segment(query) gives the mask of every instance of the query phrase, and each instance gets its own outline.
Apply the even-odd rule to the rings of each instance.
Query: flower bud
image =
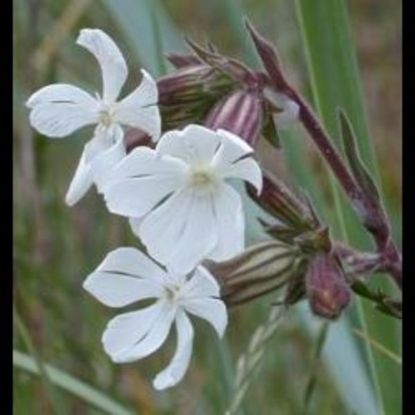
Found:
[[[301,233],[310,231],[314,229],[319,225],[317,219],[314,215],[309,206],[294,195],[294,194],[284,183],[269,172],[263,171],[263,185],[261,194],[258,196],[254,189],[247,185],[249,195],[265,210],[280,221],[293,230],[293,235],[297,235]]]
[[[275,241],[265,242],[252,246],[239,255],[227,261],[216,263],[212,261],[206,261],[205,265],[217,279],[222,287],[222,297],[228,305],[236,305],[250,300],[279,288],[286,284],[292,275],[296,267],[298,251],[289,245]]]
[[[351,291],[347,283],[346,279],[339,262],[335,256],[328,254],[320,254],[313,258],[306,273],[306,291],[311,310],[317,315],[329,319],[336,319],[345,307],[350,303],[351,297]]]
[[[196,56],[191,54],[187,54],[167,53],[169,54],[165,54],[166,59],[176,68],[174,69],[178,69],[190,66],[197,65],[201,64],[201,60]]]
[[[179,70],[172,74],[163,77],[158,80],[157,85],[159,96],[159,104],[165,106],[187,104],[196,101],[204,101],[213,97],[222,95],[227,93],[229,87],[234,83],[230,78],[219,71],[203,64],[187,66]]]
[[[251,91],[238,90],[227,95],[215,105],[208,115],[204,125],[213,130],[219,129],[223,129],[235,134],[242,138],[249,144],[254,147],[258,139],[261,128],[262,116],[262,112],[260,99],[256,93]]]

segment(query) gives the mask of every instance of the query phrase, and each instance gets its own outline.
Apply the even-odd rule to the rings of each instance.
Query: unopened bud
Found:
[[[329,319],[336,319],[345,307],[350,303],[351,297],[351,291],[348,285],[344,274],[338,261],[333,255],[327,254],[320,254],[311,260],[309,267],[306,274],[306,291],[311,310],[317,315]]]
[[[197,65],[201,64],[202,63],[200,59],[196,56],[191,54],[185,54],[167,53],[169,54],[165,54],[166,59],[177,69],[179,69],[190,66]]]
[[[238,90],[226,96],[215,105],[208,115],[204,125],[213,130],[223,129],[233,133],[244,139],[247,143],[254,147],[258,139],[261,128],[262,112],[260,99],[256,93],[251,91]]]
[[[286,244],[275,241],[271,241],[262,243],[252,246],[239,255],[227,261],[218,263],[211,261],[206,261],[205,265],[217,279],[222,287],[222,297],[228,305],[235,305],[248,301],[277,289],[285,285],[292,275],[295,269],[298,258],[296,249]]]
[[[157,86],[159,94],[159,104],[166,106],[186,104],[196,101],[204,101],[213,97],[222,95],[227,93],[230,86],[234,83],[230,78],[214,68],[199,63],[199,65],[187,66],[179,70],[174,73],[161,78],[157,81]]]
[[[293,235],[297,235],[315,229],[318,224],[316,219],[308,205],[295,196],[293,192],[280,180],[266,170],[263,174],[263,186],[261,194],[259,196],[251,186],[247,186],[249,195],[264,209],[273,216],[278,219],[291,229],[293,230]]]

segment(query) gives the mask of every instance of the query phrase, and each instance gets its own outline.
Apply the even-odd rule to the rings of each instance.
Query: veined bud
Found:
[[[255,91],[238,90],[222,98],[212,109],[206,118],[205,125],[213,130],[219,129],[224,129],[237,135],[245,140],[249,144],[254,147],[259,137],[262,120],[262,111],[260,98]]]
[[[186,104],[197,101],[205,101],[210,98],[219,96],[227,93],[229,87],[235,83],[232,79],[216,69],[203,64],[186,66],[171,74],[163,77],[158,80],[157,85],[159,96],[159,105],[168,106]]]
[[[295,271],[298,258],[298,250],[289,245],[275,241],[267,241],[250,247],[239,255],[229,260],[218,263],[211,261],[206,261],[205,265],[218,280],[222,288],[222,299],[230,306],[243,303],[282,287],[287,283]]]
[[[319,224],[317,219],[309,206],[294,195],[294,194],[284,183],[269,172],[265,171],[263,174],[263,186],[260,196],[251,186],[247,186],[248,192],[252,199],[256,201],[260,206],[273,216],[281,221],[285,225],[292,229],[294,235],[298,235],[302,233],[310,231],[316,228]]]
[[[350,303],[351,297],[351,291],[348,285],[344,274],[341,268],[340,264],[335,256],[328,254],[320,254],[311,260],[310,264],[306,273],[306,291],[311,310],[317,315],[329,319],[336,319],[345,307]]]
[[[202,63],[202,61],[196,56],[192,54],[191,54],[166,53],[168,54],[165,54],[165,58],[173,65],[175,69],[179,69],[190,66],[198,65]]]

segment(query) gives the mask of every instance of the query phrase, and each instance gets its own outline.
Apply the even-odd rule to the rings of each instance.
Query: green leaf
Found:
[[[97,390],[85,383],[47,363],[45,367],[51,382],[70,393],[79,398],[101,410],[106,414],[117,415],[132,415],[135,413],[126,409],[103,393]],[[40,373],[39,367],[34,358],[26,354],[16,350],[13,350],[13,365],[17,368],[19,368],[33,374],[39,375]]]

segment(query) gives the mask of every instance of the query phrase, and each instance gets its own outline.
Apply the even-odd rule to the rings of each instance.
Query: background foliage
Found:
[[[191,367],[184,381],[171,391],[154,392],[149,380],[170,358],[174,345],[174,338],[162,351],[143,361],[123,366],[113,365],[101,349],[100,337],[107,320],[115,314],[81,291],[82,282],[112,248],[136,243],[125,220],[108,214],[101,199],[93,191],[71,210],[64,203],[64,195],[89,131],[83,130],[71,139],[53,140],[37,135],[29,126],[27,112],[23,104],[30,93],[48,83],[63,81],[80,85],[92,91],[101,89],[96,62],[74,42],[82,27],[98,27],[109,33],[121,47],[131,69],[126,91],[137,83],[140,67],[144,67],[157,76],[172,70],[162,59],[162,52],[185,50],[181,35],[185,33],[199,41],[211,40],[221,50],[254,65],[258,62],[240,21],[245,14],[266,37],[276,44],[289,77],[309,98],[331,131],[333,121],[326,109],[344,98],[352,110],[365,107],[368,122],[360,138],[366,160],[378,173],[396,239],[401,236],[401,3],[391,0],[351,0],[347,2],[351,47],[356,49],[358,66],[353,67],[353,56],[345,55],[345,67],[338,66],[342,47],[330,49],[330,40],[342,39],[341,24],[329,26],[334,21],[347,20],[346,8],[317,7],[325,1],[312,2],[316,7],[309,9],[306,1],[272,0],[253,1],[153,0],[72,0],[14,0],[14,127],[13,131],[14,163],[14,347],[20,354],[15,354],[14,405],[16,414],[99,414],[103,413],[176,414],[219,414],[225,411],[231,398],[237,357],[245,350],[256,327],[266,319],[272,298],[261,299],[232,311],[225,341],[219,342],[206,324],[199,322]],[[339,322],[331,326],[322,350],[323,360],[315,360],[315,339],[312,334],[320,330],[321,322],[310,315],[304,303],[289,313],[268,344],[263,363],[242,405],[241,414],[303,414],[303,394],[310,376],[315,378],[315,387],[307,414],[400,414],[400,365],[379,349],[379,343],[395,354],[400,353],[400,326],[363,304],[353,306]],[[353,244],[367,248],[367,241],[359,236],[358,226],[339,206],[338,197],[322,163],[300,128],[295,128],[283,136],[284,154],[263,144],[258,149],[261,162],[293,185],[307,187],[325,219],[341,233],[337,225],[343,221]],[[350,79],[354,67],[361,79],[362,90],[352,82],[352,96],[344,96],[345,79]],[[363,321],[363,331],[375,344],[368,355],[363,338],[355,333]],[[259,237],[251,230],[247,240],[254,241]],[[374,158],[370,154],[370,143],[374,149]]]

